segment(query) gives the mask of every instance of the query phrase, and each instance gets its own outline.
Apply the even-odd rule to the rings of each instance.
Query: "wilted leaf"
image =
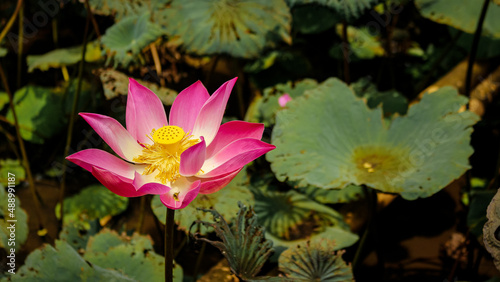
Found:
[[[129,76],[121,72],[117,71],[113,69],[100,69],[96,71],[99,76],[103,85],[105,98],[109,100],[116,97],[120,95],[128,95]],[[147,81],[136,79],[137,82],[153,91],[160,99],[164,105],[171,106],[173,102],[178,93],[171,89],[165,87],[161,87],[154,83]]]
[[[154,10],[153,7],[156,8],[160,1],[154,0],[150,1],[140,0],[90,0],[89,3],[92,9],[93,13],[98,15],[113,16],[116,22],[120,20],[125,16],[130,15],[139,15],[145,12]]]
[[[103,186],[101,185],[92,185],[85,188],[78,194],[64,199],[64,222],[77,221],[84,215],[89,219],[98,219],[108,215],[116,215],[124,211],[128,204],[128,198],[119,196],[113,193]],[[58,203],[56,207],[56,215],[59,216],[60,203]]]
[[[312,242],[308,241],[297,245],[288,249],[281,254],[279,258],[279,270],[285,273],[287,277],[303,281],[354,281],[352,270],[342,259],[343,252],[335,251],[335,240],[329,240],[328,239]]]
[[[13,192],[14,197],[9,197],[8,188],[4,188],[4,186],[0,183],[0,248],[10,249],[14,247],[17,251],[26,242],[29,230],[28,225],[28,217],[26,212],[21,207],[21,201],[16,195],[16,191]],[[16,240],[10,240],[12,231],[13,231]],[[10,204],[14,203],[14,208],[7,206]],[[15,228],[9,228],[11,224],[15,224]],[[13,200],[9,201],[9,199],[15,199]],[[6,180],[4,183],[8,183]]]
[[[241,203],[237,203],[240,208],[235,221],[230,227],[223,217],[215,210],[208,210],[213,216],[215,223],[203,222],[203,224],[214,228],[217,235],[223,241],[211,241],[205,238],[197,238],[200,240],[208,242],[219,249],[226,258],[233,273],[244,280],[249,280],[255,277],[271,254],[273,242],[265,239],[265,233],[264,228],[257,223],[257,217],[251,208],[249,209]]]
[[[485,246],[488,251],[493,257],[496,268],[500,271],[500,189],[499,189],[488,206],[487,211],[487,221],[483,228],[483,238]]]
[[[364,27],[358,28],[351,26],[347,26],[347,36],[349,44],[349,50],[347,51],[354,53],[358,59],[371,59],[379,56],[383,56],[385,51],[378,37],[371,34],[369,29]],[[337,34],[342,37],[342,25],[338,24],[336,27]]]
[[[25,171],[23,166],[22,165],[20,160],[4,159],[6,160],[0,160],[0,183],[7,183],[9,178],[8,173],[14,174],[15,176],[15,183],[16,185],[25,180]]]
[[[163,281],[164,277],[164,258],[154,252],[150,237],[143,236],[136,233],[131,237],[119,236],[116,232],[105,229],[97,235],[89,239],[84,258],[92,263],[108,269],[113,269],[137,281]],[[174,281],[182,281],[183,274],[182,269],[178,264],[174,264]]]
[[[144,13],[140,15],[132,15],[126,17],[106,30],[106,32],[101,39],[106,48],[109,53],[107,64],[113,59],[114,63],[114,67],[116,67],[120,64],[122,66],[127,66],[134,60],[136,55],[140,53],[142,49],[162,35],[162,32],[159,26],[149,20],[150,14],[148,13]]]
[[[103,281],[135,281],[123,275],[116,271],[102,268],[96,265],[92,265],[88,263],[67,243],[63,241],[56,240],[55,244],[55,248],[48,244],[44,245],[43,247],[32,252],[27,258],[24,265],[17,271],[15,275],[10,276],[12,281]]]
[[[20,130],[22,138],[30,142],[42,144],[46,138],[51,137],[65,126],[65,119],[63,114],[62,99],[47,88],[35,86],[27,86],[18,90],[14,95],[14,100],[15,108],[20,126]],[[7,118],[10,122],[14,122],[12,111],[8,109]]]
[[[198,209],[210,209],[215,208],[229,223],[233,222],[239,209],[237,203],[240,201],[247,205],[254,205],[254,199],[253,195],[247,187],[248,181],[244,168],[228,185],[219,191],[211,194],[199,194],[186,208],[175,211],[175,221],[179,226],[180,229],[186,232],[200,232],[201,236],[213,231],[212,227],[199,224],[195,227],[191,228],[196,221],[208,221],[212,216],[208,213],[204,212]],[[165,223],[166,208],[160,201],[159,196],[155,196],[152,201],[151,205],[154,213],[160,222]]]
[[[292,8],[298,5],[307,4],[316,4],[323,5],[329,7],[333,9],[339,13],[345,18],[349,20],[355,19],[361,16],[364,11],[374,6],[379,0],[287,0],[287,2]]]
[[[299,186],[311,185],[327,189],[344,187],[351,183],[359,185],[363,184],[385,192],[401,194],[404,198],[409,200],[432,195],[460,176],[469,168],[468,159],[473,150],[469,143],[473,125],[479,118],[469,111],[458,112],[460,108],[467,102],[467,98],[460,96],[453,88],[445,87],[431,94],[424,95],[420,102],[410,107],[406,116],[395,117],[389,126],[382,121],[382,110],[378,108],[371,110],[343,83],[336,79],[328,79],[319,87],[308,91],[302,96],[289,102],[287,108],[278,112],[271,142],[278,147],[267,154],[267,158],[271,163],[271,167],[279,181],[297,181]]]
[[[42,55],[28,55],[26,59],[28,66],[28,72],[31,72],[36,69],[40,69],[41,71],[45,71],[51,68],[59,68],[63,66],[70,65],[78,63],[81,59],[82,55],[82,46],[78,46],[74,47],[61,49],[56,49]],[[85,62],[93,62],[97,61],[102,58],[100,44],[96,41],[87,44],[85,56]]]
[[[291,42],[290,31],[291,16],[288,7],[283,0],[252,0],[246,1],[224,0],[196,1],[183,1],[175,0],[171,2],[170,7],[162,11],[166,32],[175,43],[184,45],[188,52],[192,52],[201,55],[208,55],[225,53],[235,57],[250,58],[257,58],[266,47],[274,47],[278,41]]]
[[[415,4],[423,16],[439,23],[449,25],[469,33],[475,33],[477,22],[479,18],[482,6],[482,2],[475,0],[416,0]],[[490,5],[484,21],[482,34],[488,36],[496,38],[500,38],[500,6],[496,5]]]

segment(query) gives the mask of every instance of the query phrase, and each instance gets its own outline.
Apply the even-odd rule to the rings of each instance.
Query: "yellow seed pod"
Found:
[[[181,128],[177,126],[164,126],[154,132],[153,134],[153,138],[154,142],[161,144],[167,145],[176,143],[180,141],[184,137],[185,133],[182,128]]]

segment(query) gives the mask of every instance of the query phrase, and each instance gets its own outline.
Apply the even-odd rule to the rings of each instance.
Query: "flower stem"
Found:
[[[164,242],[165,269],[165,282],[173,282],[173,254],[174,250],[173,246],[174,226],[174,220],[175,210],[167,208],[166,211],[165,235]]]

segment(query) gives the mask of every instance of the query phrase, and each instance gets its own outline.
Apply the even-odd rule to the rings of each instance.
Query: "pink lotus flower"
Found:
[[[282,95],[278,98],[278,102],[281,107],[286,107],[286,104],[293,99],[289,96],[290,95],[286,93]]]
[[[246,164],[276,147],[261,141],[264,125],[239,121],[233,121],[220,125],[231,90],[236,82],[235,78],[223,84],[211,97],[200,80],[179,93],[172,106],[168,123],[163,105],[158,97],[148,89],[130,78],[126,112],[126,129],[115,119],[98,114],[79,113],[114,151],[121,159],[107,152],[96,149],[83,150],[67,157],[67,159],[87,170],[112,192],[123,197],[134,197],[157,193],[165,206],[172,209],[180,209],[186,207],[199,193],[208,194],[218,191],[230,182]]]

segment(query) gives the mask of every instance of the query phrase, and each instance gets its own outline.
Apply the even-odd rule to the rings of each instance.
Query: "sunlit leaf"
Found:
[[[8,183],[9,173],[15,175],[15,183],[16,185],[25,180],[25,171],[20,160],[4,159],[6,160],[0,160],[0,183]]]
[[[51,68],[59,68],[63,66],[70,65],[78,63],[81,59],[82,55],[82,46],[78,46],[74,47],[61,49],[56,49],[42,55],[28,55],[26,59],[28,66],[28,72],[32,72],[33,70],[38,69],[45,71]],[[87,44],[85,56],[85,62],[94,62],[100,60],[102,57],[99,42],[95,41]]]
[[[279,181],[297,181],[299,186],[311,185],[327,189],[344,187],[351,183],[359,185],[363,184],[385,192],[401,194],[404,198],[409,200],[432,195],[460,176],[469,168],[468,157],[474,152],[470,144],[471,127],[479,118],[469,111],[458,111],[468,100],[449,87],[444,87],[433,93],[424,95],[420,102],[410,107],[406,116],[395,117],[389,125],[383,121],[381,107],[371,110],[343,83],[336,79],[328,79],[319,87],[308,91],[302,96],[289,102],[286,108],[278,112],[271,142],[278,147],[266,155],[271,163],[271,167]]]
[[[199,194],[186,208],[175,211],[175,222],[179,225],[179,229],[189,232],[199,232],[203,235],[213,231],[212,227],[199,224],[195,226],[192,225],[196,220],[206,221],[210,220],[212,216],[208,213],[204,212],[198,209],[210,209],[215,208],[229,223],[233,222],[239,209],[237,204],[239,200],[246,205],[254,205],[254,199],[253,195],[247,187],[248,181],[245,170],[242,170],[228,185],[219,191],[211,194]],[[160,201],[159,196],[155,196],[152,201],[151,206],[154,213],[161,222],[165,223],[166,208]]]
[[[150,14],[148,13],[144,13],[140,15],[132,15],[126,17],[106,30],[106,32],[101,39],[109,54],[107,62],[108,64],[113,59],[115,68],[117,65],[127,66],[134,60],[136,55],[140,53],[142,49],[162,35],[162,32],[159,26],[149,20]]]
[[[190,52],[200,55],[208,55],[224,53],[235,57],[250,58],[257,58],[266,47],[274,47],[280,41],[291,42],[290,31],[291,16],[289,10],[284,0],[251,0],[247,1],[225,0],[193,1],[173,0],[168,8],[163,11],[166,32],[176,44],[181,44]]]
[[[99,69],[97,72],[102,82],[105,96],[108,100],[116,97],[120,95],[128,95],[129,76],[123,73],[113,69]],[[145,86],[154,92],[160,99],[164,105],[172,105],[173,102],[178,93],[171,89],[165,87],[161,87],[154,83],[147,81],[139,79],[134,79],[139,83]]]
[[[318,85],[316,81],[312,79],[305,79],[295,82],[289,82],[282,84],[278,84],[272,87],[266,88],[262,97],[258,97],[251,103],[254,103],[248,111],[245,117],[245,121],[263,123],[267,126],[272,126],[275,122],[275,116],[278,111],[282,109],[278,101],[279,97],[285,94],[289,94],[292,99],[301,96],[306,90],[314,88]]]
[[[9,182],[5,181],[0,184],[0,248],[4,248],[8,250],[12,248],[19,250],[22,245],[26,242],[29,230],[27,213],[22,209],[20,200],[16,194],[18,187],[14,187],[12,193],[8,192],[9,187],[4,188],[3,183],[7,184]],[[15,228],[10,228],[13,224]],[[12,208],[12,204],[14,204],[14,208]],[[14,237],[10,236],[14,233]],[[8,206],[10,202],[11,207]],[[9,196],[10,193],[13,197]]]
[[[382,56],[384,55],[384,48],[383,48],[379,38],[375,35],[371,34],[369,29],[365,27],[358,28],[351,26],[347,26],[347,36],[349,44],[349,52],[352,52],[357,58],[362,59],[371,59],[375,57]],[[336,27],[337,34],[342,37],[342,25],[339,23]]]
[[[482,2],[475,0],[416,0],[415,4],[423,16],[439,23],[449,25],[469,33],[474,33],[481,12]],[[500,38],[500,6],[496,5],[489,5],[487,14],[484,21],[482,34],[489,37]]]
[[[287,0],[287,2],[292,8],[298,5],[307,4],[317,4],[326,6],[331,8],[341,14],[344,18],[349,19],[355,19],[361,16],[364,11],[376,5],[379,0]]]
[[[496,268],[500,270],[500,213],[500,189],[498,189],[495,195],[490,203],[487,208],[487,221],[483,228],[483,239],[485,247],[492,256],[493,257]]]
[[[219,249],[226,258],[233,273],[245,281],[255,277],[271,254],[273,245],[272,241],[265,239],[265,232],[263,227],[258,224],[257,217],[253,210],[238,202],[240,209],[233,224],[229,226],[225,219],[215,210],[208,210],[213,216],[215,223],[203,222],[204,225],[211,226],[222,241],[212,241],[205,238],[197,238],[211,244]]]
[[[164,258],[154,252],[151,239],[136,233],[131,237],[119,236],[116,232],[105,229],[97,235],[89,239],[84,258],[93,264],[109,269],[113,269],[137,281],[162,281],[164,277]],[[178,264],[174,264],[174,281],[182,281],[183,274],[182,269]]]
[[[14,95],[14,100],[15,108],[20,126],[20,130],[22,138],[28,141],[41,144],[47,138],[51,137],[65,127],[65,118],[63,114],[62,101],[61,97],[54,94],[50,89],[36,86],[27,86],[18,90]],[[14,124],[13,112],[9,109],[7,115],[7,119]]]
[[[280,271],[284,272],[287,277],[303,281],[354,281],[354,279],[351,267],[346,264],[342,258],[343,252],[338,251],[334,248],[335,244],[335,240],[328,240],[327,239],[312,242],[307,241],[285,250],[279,257],[279,265]]]
[[[92,185],[83,189],[79,194],[64,199],[64,222],[77,221],[84,215],[89,219],[98,219],[108,215],[116,215],[124,211],[128,204],[128,198],[119,196],[113,193],[103,186],[101,185]],[[56,207],[56,215],[59,215],[60,204],[58,203]]]
[[[55,240],[55,248],[46,243],[41,249],[34,250],[27,258],[24,265],[17,271],[15,275],[10,276],[12,281],[135,281],[113,270],[103,268],[86,262],[69,244],[64,241]]]

